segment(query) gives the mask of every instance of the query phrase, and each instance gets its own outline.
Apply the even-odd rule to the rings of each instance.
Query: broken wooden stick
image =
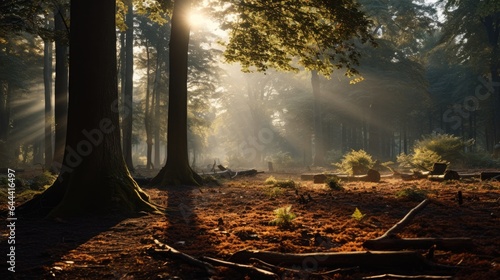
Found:
[[[161,253],[167,255],[168,257],[175,258],[182,260],[189,264],[205,269],[206,272],[211,275],[215,275],[216,273],[216,269],[209,263],[202,261],[199,260],[187,254],[183,253],[168,245],[161,242],[156,239],[154,241],[157,246],[161,248],[159,249],[155,249],[155,253]]]
[[[259,263],[260,264],[271,269],[274,273],[278,274],[285,273],[291,273],[299,275],[317,276],[321,276],[338,273],[343,272],[350,272],[355,270],[359,270],[359,267],[345,268],[339,268],[332,270],[321,272],[316,272],[309,270],[303,270],[288,268],[283,267],[274,265],[263,261],[259,259],[255,259],[253,257],[250,261]]]
[[[387,274],[382,274],[384,275],[367,276],[360,279],[420,279],[451,279],[454,277],[450,276],[444,276],[424,275],[407,275]]]
[[[468,238],[406,238],[389,237],[381,239],[374,239],[365,241],[363,244],[364,247],[370,250],[391,250],[414,249],[428,249],[434,245],[436,246],[436,249],[443,250],[448,250],[453,251],[469,249],[473,247],[472,239]]]
[[[258,279],[265,279],[274,280],[279,279],[278,275],[270,271],[259,268],[249,265],[241,264],[227,261],[219,260],[214,258],[206,257],[201,257],[204,261],[216,266],[222,266],[231,268],[241,272],[245,274],[249,274],[254,276]]]
[[[399,232],[411,222],[417,214],[421,211],[430,203],[430,199],[425,199],[419,204],[408,212],[407,215],[387,231],[381,236],[378,238],[374,240],[377,240],[387,238],[394,235],[398,232]]]
[[[263,251],[255,251],[243,250],[232,255],[229,260],[238,263],[248,263],[253,259],[258,259],[274,265],[297,265],[306,269],[316,268],[317,266],[340,268],[351,267],[374,268],[398,268],[405,267],[409,268],[434,266],[425,260],[423,256],[416,252],[412,251],[366,251],[344,252],[333,252],[311,253],[291,254]]]

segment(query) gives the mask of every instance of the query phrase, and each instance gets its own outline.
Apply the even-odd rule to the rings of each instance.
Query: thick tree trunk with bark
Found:
[[[20,211],[37,211],[37,215],[46,210],[50,218],[63,218],[86,215],[101,215],[115,211],[125,213],[143,211],[158,212],[157,208],[148,202],[148,197],[138,186],[129,174],[122,155],[119,130],[115,24],[115,0],[75,0],[71,2],[70,67],[70,87],[67,142],[63,163],[58,180],[46,191],[21,207]]]
[[[316,166],[323,166],[325,162],[324,161],[325,149],[323,135],[322,105],[322,101],[320,85],[319,77],[317,71],[313,70],[311,73],[311,81],[313,93],[314,111],[313,109],[314,121],[314,155],[313,164]]]
[[[160,104],[161,98],[159,90],[159,86],[160,82],[162,69],[161,66],[161,56],[162,50],[161,52],[162,47],[159,40],[157,47],[157,56],[155,76],[153,87],[153,95],[152,99],[154,114],[153,128],[154,132],[154,167],[159,168],[161,164],[160,157]]]
[[[166,164],[152,181],[153,185],[198,185],[202,183],[200,176],[193,171],[189,165],[187,131],[187,84],[188,62],[188,50],[190,30],[189,23],[187,19],[191,4],[191,0],[181,0],[175,2],[172,17],[170,45],[170,51],[169,55],[170,61],[169,84],[168,122],[167,137],[167,159]]]
[[[145,115],[144,120],[146,136],[147,151],[146,160],[146,169],[150,170],[154,168],[152,162],[153,135],[152,132],[152,106],[150,106],[151,95],[150,84],[150,54],[148,41],[146,41],[146,59],[147,63],[146,72],[146,78],[147,82],[146,84]]]
[[[67,43],[65,39],[67,32],[63,17],[66,17],[66,8],[60,7],[54,11],[54,19],[56,35],[55,42],[55,54],[56,58],[55,69],[54,92],[55,103],[54,104],[55,132],[55,139],[53,165],[58,167],[62,164],[64,153],[64,149],[66,138],[67,112],[68,108],[68,82]]]
[[[133,75],[134,71],[133,69],[134,65],[133,60],[133,14],[132,1],[127,1],[128,9],[126,17],[126,26],[127,24],[125,47],[125,77],[123,101],[124,111],[123,109],[122,123],[123,155],[126,163],[129,170],[133,171],[134,169],[132,158],[132,138],[133,116]]]
[[[52,97],[51,99],[52,93],[52,42],[48,39],[44,41],[44,70],[43,68],[44,76],[44,101],[45,105],[44,114],[45,119],[44,138],[44,165],[46,169],[51,169],[53,155],[52,146]],[[49,21],[46,25],[50,25]]]
[[[425,267],[430,265],[419,253],[411,251],[389,251],[385,252],[377,251],[332,252],[290,254],[264,251],[257,251],[243,250],[235,253],[230,257],[229,261],[239,263],[249,263],[251,259],[257,259],[275,265],[299,266],[308,269],[315,268],[319,266],[324,267],[332,267],[336,268],[347,267],[361,267],[365,269],[398,268],[418,268]]]

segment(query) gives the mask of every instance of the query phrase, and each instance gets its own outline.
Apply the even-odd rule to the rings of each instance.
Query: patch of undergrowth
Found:
[[[264,184],[269,185],[274,185],[277,181],[277,180],[274,176],[270,176],[265,180]]]
[[[367,171],[374,166],[375,161],[372,158],[366,151],[361,149],[357,151],[353,150],[350,152],[344,155],[340,163],[333,164],[336,166],[343,172],[352,175],[366,174]]]
[[[296,187],[296,183],[292,179],[282,180],[278,180],[273,176],[271,176],[267,178],[264,183],[265,185],[269,185],[273,187],[284,188],[294,188]]]
[[[341,179],[339,177],[335,176],[329,176],[325,181],[325,185],[329,187],[329,188],[333,190],[340,191],[344,190]]]
[[[273,185],[274,187],[287,188],[294,188],[296,187],[296,183],[293,180],[289,179],[287,180],[279,180]]]
[[[421,201],[427,198],[428,196],[428,192],[429,191],[420,189],[414,186],[413,187],[407,188],[404,189],[397,192],[396,195],[399,198],[408,199],[406,200],[415,201]]]
[[[485,183],[486,184],[482,184],[481,187],[482,189],[487,190],[500,190],[500,186],[496,186],[491,184]]]
[[[290,206],[283,207],[273,210],[275,217],[270,223],[272,225],[276,225],[276,226],[285,228],[291,226],[292,222],[296,217],[296,215],[292,212],[291,211],[291,206],[292,208],[291,204]]]
[[[464,140],[460,137],[448,134],[431,134],[433,135],[423,136],[422,139],[418,140],[413,147],[413,152],[410,154],[401,154],[397,159],[401,167],[417,167],[431,170],[435,162],[443,162],[451,164],[453,167],[482,168],[486,167],[491,168],[498,167],[500,162],[492,157],[490,153],[481,149],[481,147],[475,147],[473,151],[470,151],[474,144],[474,139]],[[470,150],[467,152],[464,150]]]
[[[275,198],[283,194],[283,189],[278,187],[274,187],[270,186],[272,187],[266,188],[265,192],[268,197],[271,198]]]
[[[15,182],[15,200],[20,202],[25,201],[30,199],[35,195],[40,193],[50,186],[46,185],[38,189],[31,189],[29,185],[24,181],[16,178]],[[7,201],[9,197],[9,183],[8,178],[4,177],[0,177],[0,201]]]
[[[45,171],[45,172],[33,178],[33,180],[31,184],[30,183],[30,188],[33,190],[43,190],[47,188],[45,187],[52,185],[57,178],[56,176],[51,173],[47,171]]]

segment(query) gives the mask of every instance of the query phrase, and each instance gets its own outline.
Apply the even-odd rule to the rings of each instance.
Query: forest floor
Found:
[[[435,250],[432,262],[456,267],[446,273],[456,279],[500,279],[500,182],[461,181],[433,182],[427,180],[405,181],[398,179],[383,179],[380,183],[349,182],[343,183],[344,191],[332,190],[324,184],[315,184],[309,181],[300,181],[300,174],[264,173],[251,177],[241,177],[230,180],[223,180],[219,186],[157,188],[143,187],[154,202],[167,208],[165,215],[144,215],[136,217],[125,217],[110,215],[104,217],[65,221],[30,220],[19,216],[16,222],[15,273],[9,272],[7,262],[1,263],[0,279],[251,279],[232,269],[218,267],[218,275],[208,277],[202,269],[154,252],[156,239],[194,257],[206,256],[227,260],[232,254],[241,250],[255,250],[291,253],[364,251],[362,243],[366,240],[379,237],[401,219],[426,196],[433,200],[398,236],[403,237],[467,237],[473,240],[473,248],[455,252]],[[388,273],[403,274],[440,274],[441,272],[414,269],[383,271],[352,270],[342,273],[313,276],[302,267],[294,267],[302,273],[279,275],[283,279],[355,279]],[[280,228],[269,223],[275,216],[273,210],[292,205],[291,210],[296,216],[289,228]],[[265,179],[272,175],[277,179],[294,180],[295,187],[278,188],[265,184]],[[1,255],[9,253],[6,242],[8,233],[3,225]],[[298,193],[313,200],[302,204],[297,198]],[[334,269],[313,266],[308,271],[317,272]],[[460,206],[457,201],[457,193],[460,189],[465,202]],[[352,216],[357,207],[364,216],[361,220]],[[0,210],[5,210],[7,204],[2,202]],[[30,176],[28,172],[17,177]]]

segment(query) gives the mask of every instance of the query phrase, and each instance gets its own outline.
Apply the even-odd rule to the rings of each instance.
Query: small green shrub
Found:
[[[344,190],[343,185],[342,187],[342,182],[340,178],[336,176],[329,176],[325,181],[326,186],[333,190],[337,190],[339,191]]]
[[[407,199],[413,201],[421,201],[427,198],[428,194],[428,192],[424,190],[416,188],[417,187],[413,187],[409,188],[406,188],[397,192],[396,195],[397,197]]]
[[[280,227],[289,227],[294,219],[297,218],[295,214],[291,212],[291,207],[293,206],[286,206],[288,207],[283,207],[276,209],[273,211],[275,215],[275,219],[270,222],[270,224],[279,226]]]
[[[358,221],[360,221],[365,217],[365,213],[364,215],[356,206],[356,208],[352,215],[350,216],[353,218]]]
[[[274,187],[285,188],[294,188],[296,187],[296,183],[293,180],[289,179],[287,180],[277,180],[273,185]]]
[[[268,197],[270,198],[274,198],[279,196],[283,194],[283,189],[278,187],[268,187],[265,192]]]
[[[465,141],[460,137],[448,134],[433,134],[428,136],[424,136],[421,140],[417,141],[414,148],[414,151],[417,152],[417,150],[428,150],[433,152],[439,156],[445,161],[454,162],[461,161],[463,158],[463,153],[466,147],[470,147],[474,144],[474,140],[472,139]]]
[[[277,183],[277,179],[273,176],[271,176],[267,178],[264,183],[266,185],[273,185]]]
[[[466,148],[472,146],[474,143],[473,139],[465,141],[459,137],[447,134],[433,134],[424,137],[416,142],[413,148],[413,153],[409,155],[403,155],[398,156],[397,160],[402,167],[417,167],[431,170],[435,162],[445,162],[453,164],[454,166],[466,164],[467,160],[466,153],[464,152]]]
[[[353,150],[350,152],[344,155],[340,163],[335,164],[341,171],[351,175],[361,174],[365,174],[369,169],[373,167],[374,161],[370,155],[361,149],[357,151]]]

